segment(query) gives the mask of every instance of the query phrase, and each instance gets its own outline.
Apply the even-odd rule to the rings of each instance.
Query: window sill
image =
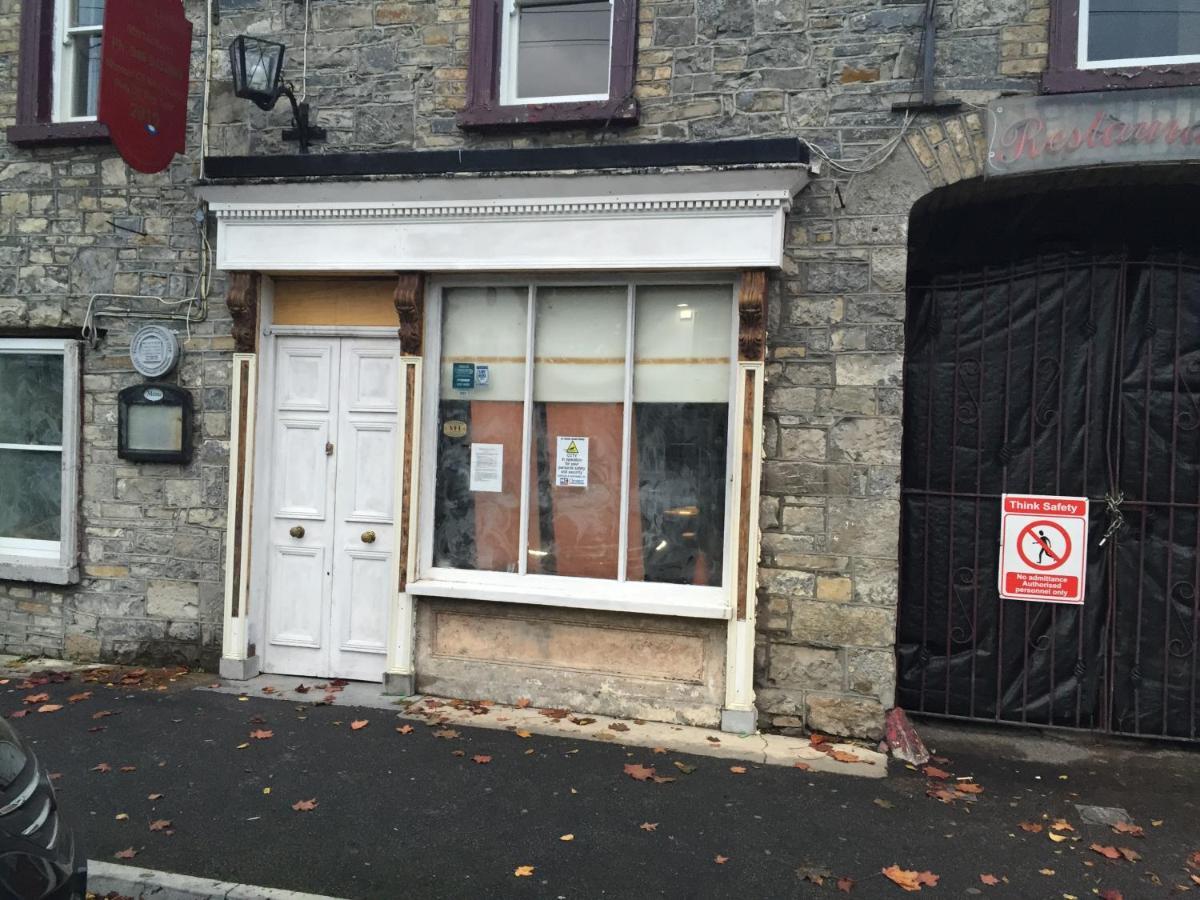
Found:
[[[0,581],[16,581],[60,585],[76,584],[80,580],[78,566],[64,566],[44,560],[29,558],[10,557],[0,560]]]
[[[457,117],[458,125],[464,129],[488,129],[549,127],[559,125],[602,124],[637,124],[639,113],[637,101],[629,97],[624,99],[570,103],[554,103],[527,105],[496,105],[480,104],[463,110]]]
[[[720,588],[628,583],[623,586],[589,579],[561,579],[572,583],[550,587],[539,584],[517,585],[432,579],[422,579],[408,584],[407,593],[411,595],[476,600],[604,611],[714,619],[728,619],[730,615],[726,591]]]
[[[107,142],[109,138],[109,131],[106,125],[98,122],[64,122],[62,123],[26,123],[9,126],[6,131],[7,140],[11,143],[20,146],[30,146],[81,143],[92,143]]]
[[[1044,72],[1042,78],[1042,93],[1049,94],[1079,92],[1092,92],[1200,85],[1200,64],[1189,64],[1177,66],[1144,67],[1131,69],[1099,69],[1051,68]]]

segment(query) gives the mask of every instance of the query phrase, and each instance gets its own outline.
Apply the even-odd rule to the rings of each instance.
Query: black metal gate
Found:
[[[1177,739],[1200,740],[1200,259],[1153,253],[1136,259],[1112,254],[1054,256],[910,287],[906,341],[900,602],[898,631],[899,705],[924,714],[1043,726],[1062,726]],[[997,580],[1001,493],[1075,495],[1091,498],[1085,605],[1077,607],[999,599]]]

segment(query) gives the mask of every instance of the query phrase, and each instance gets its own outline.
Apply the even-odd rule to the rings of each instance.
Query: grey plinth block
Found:
[[[415,693],[415,676],[411,673],[406,674],[385,672],[383,676],[383,694],[389,696],[409,696]]]
[[[728,733],[745,734],[754,734],[757,729],[757,713],[753,710],[722,709],[720,730]]]
[[[261,671],[259,657],[255,655],[244,659],[236,659],[221,657],[219,665],[219,673],[221,677],[229,680],[240,681],[248,680],[259,675]]]

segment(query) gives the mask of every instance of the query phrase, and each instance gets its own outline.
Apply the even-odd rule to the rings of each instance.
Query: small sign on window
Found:
[[[559,487],[588,487],[588,438],[559,436],[557,440],[557,458],[555,484]]]

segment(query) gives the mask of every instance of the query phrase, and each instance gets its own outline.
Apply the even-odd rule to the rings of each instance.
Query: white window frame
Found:
[[[70,51],[75,38],[79,36],[102,35],[103,25],[71,26],[71,0],[55,0],[55,12],[52,73],[53,81],[52,121],[66,123],[98,121],[96,116],[72,116],[71,111],[74,98],[73,93],[75,56]]]
[[[63,411],[61,455],[60,536],[59,541],[48,541],[0,538],[0,579],[61,584],[75,583],[78,579],[77,546],[78,512],[78,466],[80,439],[80,351],[78,342],[54,339],[6,339],[0,339],[0,354],[41,355],[60,356],[63,361]],[[0,449],[55,450],[46,446],[29,447],[11,444],[0,444]]]
[[[1081,70],[1093,70],[1163,65],[1176,65],[1200,63],[1200,53],[1183,55],[1152,57],[1138,57],[1114,59],[1092,60],[1088,58],[1088,48],[1091,0],[1079,0],[1079,23],[1077,68]]]
[[[606,277],[538,276],[515,277],[487,276],[441,279],[429,285],[426,312],[422,431],[417,579],[409,584],[407,592],[416,595],[716,619],[728,619],[737,581],[736,541],[732,540],[736,501],[733,496],[738,325],[735,276],[721,273],[677,273],[646,275],[629,274]],[[618,576],[615,580],[442,568],[433,566],[435,489],[440,392],[443,294],[449,288],[475,286],[528,287],[529,301],[522,463],[520,548],[526,547],[531,484],[529,479],[532,418],[536,293],[539,286],[627,286],[632,300],[637,287],[666,284],[729,285],[731,322],[729,403],[725,481],[726,488],[722,582],[719,587],[626,581],[629,506],[630,448],[627,440],[623,447]],[[625,432],[631,427],[634,350],[634,303],[630,302],[626,334],[625,390]],[[519,563],[524,570],[528,561],[523,555]]]
[[[604,101],[609,99],[611,91],[611,77],[612,67],[614,0],[608,0],[609,16],[608,63],[607,67],[609,82],[608,89],[602,93],[533,97],[522,97],[518,95],[518,80],[519,12],[520,0],[504,0],[503,5],[499,76],[500,100],[502,105],[534,105],[552,103],[570,103]],[[579,2],[595,2],[595,0],[564,0],[564,3]]]

